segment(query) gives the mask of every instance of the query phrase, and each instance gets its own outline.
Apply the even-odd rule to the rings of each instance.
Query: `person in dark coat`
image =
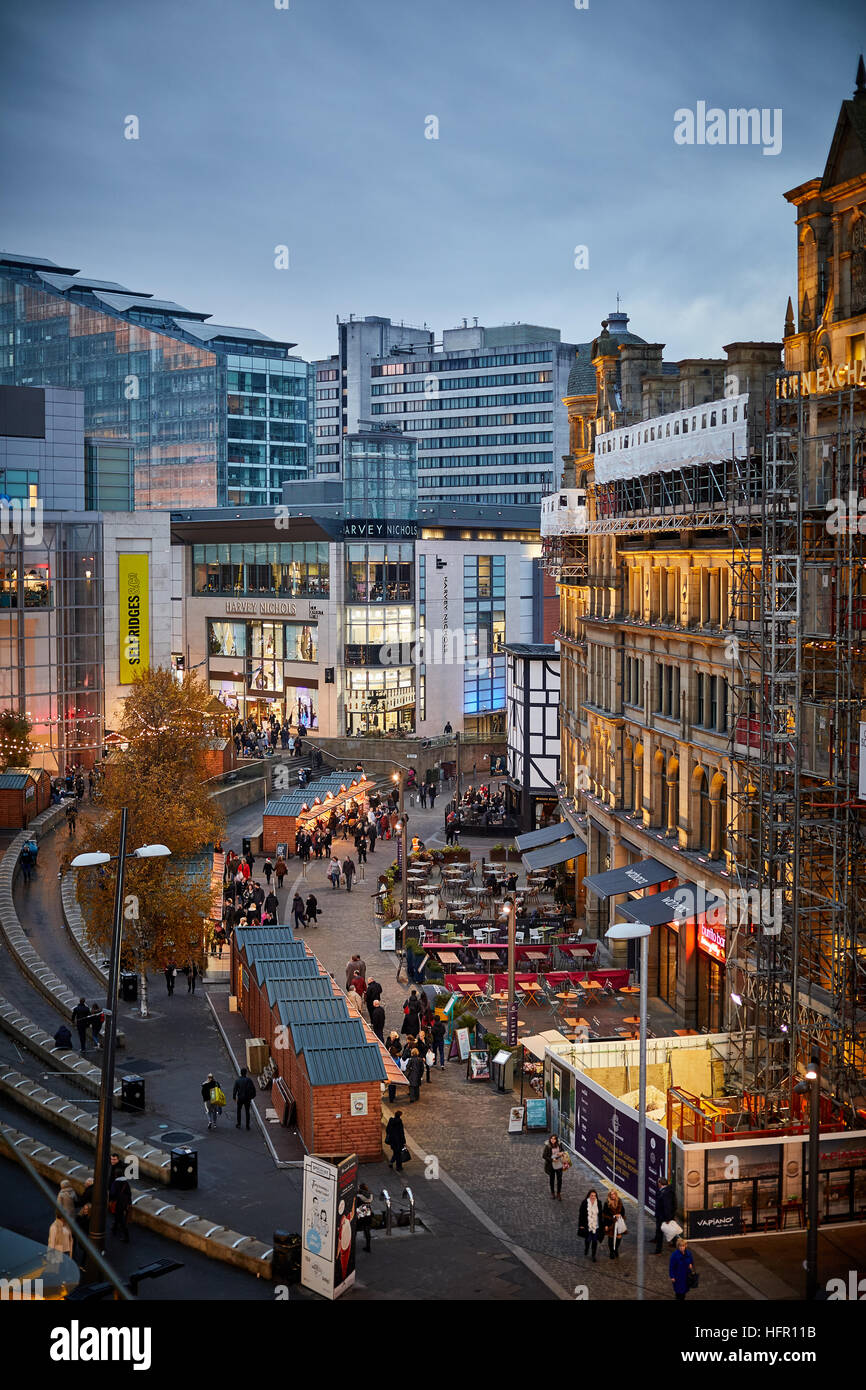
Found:
[[[265,898],[263,906],[265,911],[272,916],[272,920],[276,921],[279,907],[278,898],[272,889]]]
[[[372,1028],[376,1036],[382,1041],[384,1040],[385,1011],[381,1004],[376,1000],[370,1012],[370,1019]]]
[[[305,927],[306,923],[306,917],[303,899],[299,893],[295,893],[292,903],[292,913],[296,930]]]
[[[54,1040],[56,1048],[69,1049],[72,1047],[72,1038],[71,1033],[66,1024],[61,1024],[54,1036]]]
[[[176,969],[173,964],[167,964],[164,970],[164,974],[166,982],[168,996],[172,996],[174,991]]]
[[[365,1000],[369,1016],[372,1018],[372,1009],[376,1002],[381,998],[382,990],[381,984],[371,978],[368,982],[365,996]]]
[[[692,1255],[688,1248],[685,1238],[681,1236],[677,1238],[675,1250],[670,1257],[669,1266],[669,1274],[675,1295],[676,1301],[684,1301],[691,1286],[691,1282],[694,1275],[694,1264]]]
[[[373,1195],[366,1183],[361,1183],[358,1188],[356,1208],[357,1224],[357,1230],[363,1233],[365,1242],[365,1251],[371,1252],[372,1207]]]
[[[424,1064],[417,1048],[413,1048],[406,1064],[405,1072],[410,1090],[410,1103],[414,1103],[420,1099],[420,1086],[423,1079],[424,1069]]]
[[[114,1177],[110,1184],[109,1191],[109,1208],[113,1217],[112,1233],[117,1236],[125,1243],[129,1243],[128,1224],[128,1213],[132,1203],[132,1197],[130,1185],[127,1179],[120,1175],[122,1170],[117,1164],[118,1175]]]
[[[420,1002],[413,990],[404,1006],[404,1017],[401,1032],[413,1037],[417,1037],[420,1027]]]
[[[305,910],[307,921],[312,923],[313,926],[317,926],[318,908],[317,897],[311,892],[306,899]]]
[[[347,855],[342,862],[342,870],[347,892],[352,892],[352,883],[356,870],[355,864],[351,857]]]
[[[399,1066],[400,1061],[402,1054],[402,1050],[398,1035],[391,1034],[387,1043],[387,1049],[389,1054],[395,1065]],[[393,1103],[396,1097],[396,1089],[397,1083],[393,1082],[388,1082],[388,1102]]]
[[[256,1085],[248,1075],[246,1067],[242,1067],[240,1074],[233,1086],[232,1098],[237,1102],[237,1114],[236,1127],[241,1128],[241,1114],[244,1109],[246,1118],[246,1129],[250,1130],[250,1106],[256,1095]]]
[[[616,1225],[618,1218],[625,1219],[622,1200],[617,1190],[612,1188],[609,1192],[602,1211],[602,1218],[608,1240],[609,1258],[614,1259],[618,1257],[622,1234],[616,1232]]]
[[[72,1011],[72,1019],[78,1033],[80,1044],[80,1051],[83,1055],[86,1051],[88,1022],[90,1015],[90,1011],[84,998],[80,998],[78,1003]]]
[[[435,1017],[431,1029],[433,1045],[433,1049],[436,1054],[438,1064],[440,1069],[444,1070],[444,1044],[446,1033],[446,1026],[444,1022],[441,1018]]]
[[[590,1247],[592,1247],[592,1261],[596,1263],[598,1244],[604,1233],[602,1210],[596,1189],[590,1189],[579,1210],[578,1225],[578,1234],[584,1238],[584,1256],[588,1255]]]
[[[660,1177],[656,1201],[656,1214],[655,1253],[661,1255],[665,1236],[661,1225],[674,1219],[676,1212],[676,1200],[674,1190],[666,1177]]]
[[[402,1171],[402,1155],[405,1144],[405,1132],[402,1119],[402,1110],[397,1110],[389,1120],[386,1127],[385,1138],[387,1146],[391,1148],[392,1158],[388,1164],[389,1168],[395,1168],[397,1172]]]

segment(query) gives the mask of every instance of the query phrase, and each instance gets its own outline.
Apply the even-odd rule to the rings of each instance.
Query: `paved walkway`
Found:
[[[497,1231],[530,1262],[536,1262],[562,1296],[585,1284],[592,1299],[633,1299],[635,1266],[633,1230],[626,1239],[617,1262],[604,1255],[596,1265],[584,1260],[576,1229],[579,1205],[590,1186],[602,1186],[596,1174],[579,1162],[565,1177],[562,1202],[551,1202],[541,1159],[544,1134],[508,1135],[507,1122],[512,1096],[497,1093],[488,1085],[466,1082],[465,1065],[454,1062],[432,1072],[432,1083],[422,1085],[420,1103],[402,1106],[411,1151],[418,1157],[406,1170],[416,1192],[448,1186],[468,1210],[479,1209],[491,1230]],[[303,878],[297,859],[290,860],[290,876],[280,896],[281,920],[288,920],[288,909],[297,886],[304,897],[312,888],[321,906],[319,925],[305,932],[309,944],[342,987],[348,960],[356,950],[367,964],[367,976],[382,983],[386,1030],[400,1028],[407,985],[396,981],[396,955],[381,952],[371,904],[378,875],[394,860],[394,843],[377,841],[376,852],[368,857],[365,882],[356,882],[351,894],[331,887],[326,878],[327,859],[311,861]],[[408,807],[410,834],[418,833],[428,846],[443,842],[444,797],[433,811]],[[750,1296],[719,1268],[706,1268],[695,1299],[742,1299]],[[671,1298],[666,1258],[647,1254],[647,1298]],[[241,836],[248,833],[253,816],[244,811],[229,821],[225,846],[239,850]],[[491,841],[468,839],[474,858],[488,851]],[[338,854],[355,853],[352,842],[337,842]],[[464,1217],[456,1213],[455,1236]],[[648,1253],[655,1229],[648,1228]],[[637,1210],[632,1206],[631,1227]]]

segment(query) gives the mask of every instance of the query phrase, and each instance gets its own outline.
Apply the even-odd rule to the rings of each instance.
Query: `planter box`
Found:
[[[502,863],[506,862],[507,851],[503,849],[499,849],[491,848],[488,858],[491,863]]]
[[[510,863],[515,863],[519,864],[522,863],[522,857],[520,851],[515,849],[515,850],[507,850],[507,861]]]

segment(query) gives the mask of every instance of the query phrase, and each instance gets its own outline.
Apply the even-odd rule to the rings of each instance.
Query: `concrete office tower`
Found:
[[[254,330],[210,323],[211,316],[110,281],[88,279],[49,260],[0,252],[0,317],[6,337],[0,361],[0,385],[81,388],[84,393],[84,433],[93,439],[130,441],[135,451],[135,505],[139,508],[221,505],[273,505],[281,500],[284,483],[307,478],[312,402],[312,373],[307,363],[289,353],[294,343],[275,341]],[[103,456],[98,470],[103,474],[110,461]]]

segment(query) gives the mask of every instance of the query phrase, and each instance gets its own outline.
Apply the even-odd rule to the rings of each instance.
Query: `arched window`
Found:
[[[665,753],[659,748],[653,756],[651,783],[650,818],[650,826],[657,827],[663,824],[664,807],[663,803],[664,789],[664,777],[666,764]]]
[[[726,838],[727,807],[726,802],[726,779],[720,771],[716,771],[711,782],[709,792],[710,832],[708,845],[711,859],[717,860],[723,858],[723,848]]]
[[[633,796],[633,758],[634,752],[632,740],[627,736],[624,741],[623,750],[622,808],[625,811],[631,811],[634,805]]]
[[[679,813],[679,763],[676,756],[671,756],[667,765],[665,788],[665,812],[664,825],[666,835],[676,836],[678,827]]]
[[[633,791],[632,804],[635,815],[641,814],[643,807],[643,772],[644,750],[642,743],[638,742],[635,746],[633,757]]]

